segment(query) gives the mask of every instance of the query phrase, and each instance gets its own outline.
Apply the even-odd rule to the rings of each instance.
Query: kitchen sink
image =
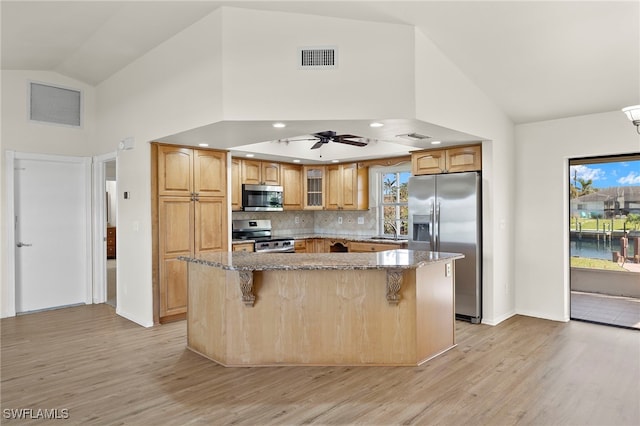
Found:
[[[390,236],[375,236],[370,238],[370,239],[377,240],[386,240],[403,242],[408,240],[405,238],[400,237],[398,238]]]

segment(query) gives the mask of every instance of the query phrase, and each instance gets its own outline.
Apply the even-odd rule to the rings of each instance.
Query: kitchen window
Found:
[[[379,194],[378,213],[380,233],[386,236],[399,236],[406,237],[408,234],[408,182],[411,172],[403,170],[385,171],[378,172]]]

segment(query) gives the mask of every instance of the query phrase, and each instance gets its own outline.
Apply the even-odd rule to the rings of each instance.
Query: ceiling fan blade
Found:
[[[314,144],[311,148],[312,149],[317,149],[319,148],[326,143],[322,140],[320,140]]]
[[[332,139],[336,140],[337,139],[361,139],[361,137],[359,136],[348,134],[343,134],[341,135],[335,135]]]
[[[364,142],[351,140],[345,139],[334,139],[334,142],[352,145],[354,146],[363,147],[368,145],[368,143]]]

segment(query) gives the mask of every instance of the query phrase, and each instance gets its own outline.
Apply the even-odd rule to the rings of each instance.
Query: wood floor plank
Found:
[[[506,425],[640,425],[640,332],[580,322],[561,323],[520,316],[516,316],[494,327],[457,322],[457,347],[419,367],[290,367],[224,368],[186,349],[186,323],[182,321],[145,329],[117,316],[110,305],[87,305],[2,319],[0,394],[4,424],[40,424],[42,420],[32,419],[18,421],[4,418],[5,409],[68,409],[70,418],[64,424],[121,424],[144,425],[209,424],[274,425],[317,424],[336,425],[359,424],[455,425],[467,424]]]

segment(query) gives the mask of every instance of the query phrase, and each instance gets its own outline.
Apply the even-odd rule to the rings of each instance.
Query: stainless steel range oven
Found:
[[[291,253],[295,252],[294,243],[294,238],[278,237],[272,237],[271,221],[267,219],[265,220],[248,220],[232,220],[232,238],[239,240],[255,240],[254,251],[263,253],[270,252],[278,252]]]

